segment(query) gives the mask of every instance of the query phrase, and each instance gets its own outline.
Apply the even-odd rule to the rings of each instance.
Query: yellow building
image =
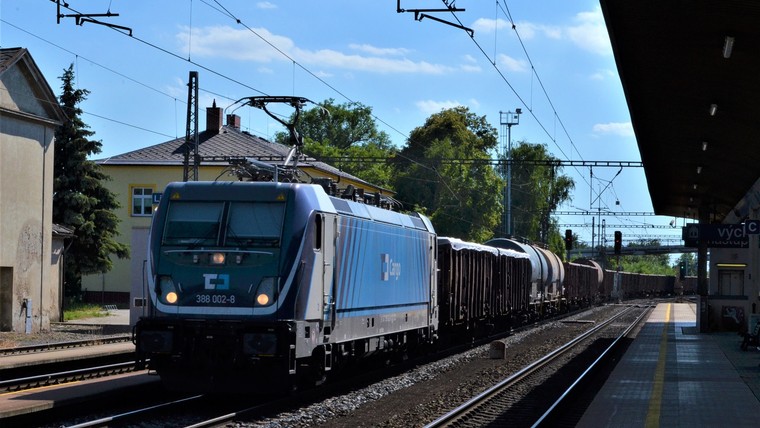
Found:
[[[33,332],[49,329],[51,321],[58,321],[60,316],[60,287],[58,269],[63,247],[63,241],[71,232],[63,228],[53,229],[52,214],[54,137],[56,129],[66,118],[53,92],[27,50],[23,48],[0,49],[0,331]]]
[[[145,273],[148,235],[154,203],[167,184],[174,181],[183,181],[186,148],[184,137],[160,144],[96,161],[112,180],[104,183],[117,197],[121,207],[116,213],[121,220],[116,240],[130,246],[131,256],[129,260],[113,259],[114,267],[109,273],[85,276],[82,283],[86,301],[102,304],[115,304],[135,310],[135,302],[130,300],[131,290],[141,291],[146,284]],[[244,161],[260,162],[281,167],[287,158],[290,147],[268,141],[240,130],[240,118],[235,115],[227,115],[227,124],[223,123],[223,113],[221,108],[213,106],[206,109],[206,130],[200,133],[198,150],[201,160],[197,176],[200,181],[238,180],[233,164]],[[329,177],[340,189],[353,189],[358,193],[392,195],[390,191],[377,187],[326,164],[311,159],[301,158],[297,165],[304,173],[303,178],[313,181]]]

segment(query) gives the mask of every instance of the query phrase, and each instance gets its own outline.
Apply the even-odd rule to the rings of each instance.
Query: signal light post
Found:
[[[622,250],[622,231],[614,231],[614,253],[617,257],[617,264],[614,283],[614,289],[617,291],[616,296],[619,302],[620,298],[620,294],[623,290],[620,290],[620,272],[621,268],[620,261],[620,257]]]
[[[505,194],[505,201],[504,201],[506,210],[504,226],[505,224],[505,235],[510,237],[513,233],[513,229],[511,223],[512,218],[511,203],[511,190],[512,186],[511,171],[512,157],[511,153],[512,149],[511,136],[511,126],[519,124],[519,117],[521,113],[521,108],[516,108],[515,112],[500,112],[500,121],[502,128],[507,127],[507,140],[505,158],[507,165],[507,184]]]

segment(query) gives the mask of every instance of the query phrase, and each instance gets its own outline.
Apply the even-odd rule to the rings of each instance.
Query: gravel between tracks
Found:
[[[489,345],[482,346],[417,368],[411,371],[342,396],[330,398],[305,408],[281,414],[265,420],[243,422],[239,421],[227,426],[242,427],[381,427],[387,428],[423,426],[504,378],[577,336],[590,327],[582,323],[552,322],[529,331],[518,333],[504,340],[507,346],[505,359],[489,359]],[[621,310],[621,306],[610,305],[593,308],[565,320],[587,320],[600,321],[608,318],[613,312]]]

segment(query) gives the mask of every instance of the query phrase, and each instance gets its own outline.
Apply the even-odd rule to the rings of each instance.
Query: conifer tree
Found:
[[[73,64],[62,74],[62,92],[59,103],[69,119],[56,130],[55,143],[53,212],[53,222],[73,229],[75,235],[65,258],[64,292],[67,298],[77,297],[81,292],[81,279],[83,274],[104,273],[112,268],[111,254],[121,258],[129,257],[129,247],[115,240],[119,220],[114,211],[120,206],[114,194],[102,184],[109,178],[94,161],[88,160],[88,156],[101,152],[102,142],[89,139],[95,134],[81,119],[82,111],[78,106],[88,95],[90,91],[74,88],[74,72]]]

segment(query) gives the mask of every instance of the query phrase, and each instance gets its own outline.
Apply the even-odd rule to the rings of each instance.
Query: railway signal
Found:
[[[614,254],[619,255],[621,254],[622,242],[622,232],[620,231],[615,231],[614,234]]]
[[[570,229],[566,229],[565,232],[565,246],[567,251],[571,251],[573,242],[572,234],[572,230]]]

